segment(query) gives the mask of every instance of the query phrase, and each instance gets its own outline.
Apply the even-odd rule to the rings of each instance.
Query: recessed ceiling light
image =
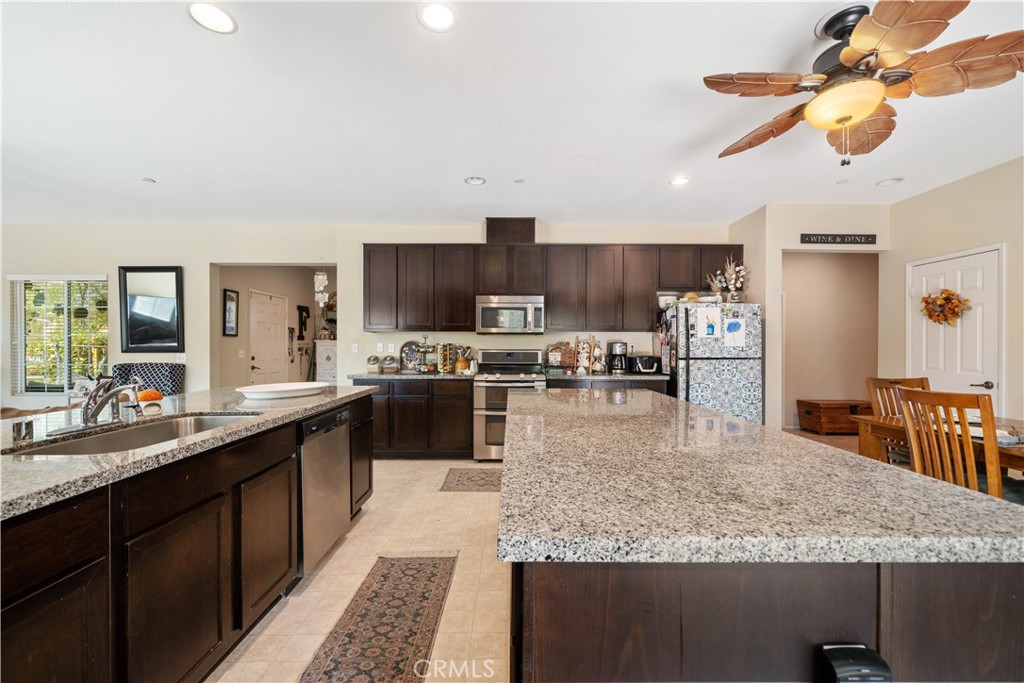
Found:
[[[889,186],[893,185],[898,184],[904,181],[905,179],[901,177],[893,177],[878,181],[876,184],[878,186]]]
[[[670,185],[676,186],[680,186],[685,185],[690,182],[690,178],[683,176],[677,176],[670,180]]]
[[[146,183],[154,184],[158,181],[150,177],[143,177],[141,180]]]
[[[471,176],[464,179],[465,184],[476,186],[486,184],[486,179],[482,177],[475,176]]]
[[[236,21],[223,10],[213,4],[199,2],[201,3],[192,3],[189,8],[189,12],[191,16],[198,24],[207,29],[214,32],[224,34],[229,34],[235,32],[237,28]]]
[[[454,5],[448,2],[421,2],[417,9],[417,19],[424,28],[434,32],[448,32],[454,27],[458,15]]]

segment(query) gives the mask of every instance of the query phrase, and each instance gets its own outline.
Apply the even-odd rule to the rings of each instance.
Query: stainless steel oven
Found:
[[[506,296],[476,296],[476,332],[494,334],[539,334],[544,332],[544,296]]]
[[[474,443],[473,454],[475,460],[502,460],[508,399],[508,390],[513,389],[543,389],[547,385],[542,370],[542,352],[538,350],[480,350],[479,355],[479,373],[474,378],[473,396],[474,420]]]

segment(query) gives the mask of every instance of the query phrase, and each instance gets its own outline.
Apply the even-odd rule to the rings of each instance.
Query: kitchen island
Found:
[[[307,397],[252,401],[227,388],[163,398],[163,415],[143,418],[134,426],[107,425],[85,431],[49,437],[52,432],[79,419],[71,411],[43,414],[32,419],[36,441],[12,444],[12,420],[3,421],[2,487],[0,648],[3,652],[1,678],[6,681],[76,680],[101,681],[199,681],[255,626],[299,575],[300,472],[296,422],[315,415],[350,415],[351,429],[335,430],[334,449],[320,451],[340,476],[333,516],[345,522],[355,508],[357,484],[361,502],[372,493],[372,387],[337,387]],[[197,424],[195,433],[177,438],[165,436],[174,424]],[[163,437],[151,440],[134,436],[141,433]]]
[[[826,643],[864,643],[888,661],[897,680],[1021,680],[1024,669],[1019,643],[1024,639],[1024,508],[734,417],[643,390],[609,391],[550,389],[542,393],[510,395],[498,536],[498,558],[513,563],[513,662],[524,681],[749,680],[811,680],[814,646]]]

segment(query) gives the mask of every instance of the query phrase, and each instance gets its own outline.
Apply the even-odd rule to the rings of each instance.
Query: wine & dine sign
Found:
[[[800,244],[819,244],[842,245],[872,245],[876,244],[876,234],[838,234],[816,233],[801,233],[800,238]]]

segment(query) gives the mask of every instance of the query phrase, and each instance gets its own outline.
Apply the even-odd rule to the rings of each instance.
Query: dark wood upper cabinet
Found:
[[[475,331],[475,300],[474,291],[476,250],[473,245],[436,245],[434,249],[434,293],[436,329],[442,331]]]
[[[626,331],[649,331],[655,328],[658,315],[658,311],[656,294],[659,281],[659,248],[655,246],[623,246],[623,308],[622,329]]]
[[[545,245],[517,245],[509,247],[511,256],[511,295],[541,295],[545,293],[546,272]]]
[[[545,256],[546,247],[542,245],[479,245],[476,250],[479,264],[476,295],[543,295],[545,291],[545,273],[546,269]]]
[[[623,318],[623,246],[595,246],[586,246],[586,330],[621,330]]]
[[[545,296],[546,330],[582,331],[586,329],[587,273],[586,247],[578,245],[547,245],[546,250],[546,283]]]
[[[364,329],[368,331],[391,331],[398,329],[398,316],[397,245],[364,245],[364,293]]]
[[[743,245],[703,245],[701,248],[701,282],[705,280],[707,274],[723,269],[725,264],[726,259],[731,257],[735,262],[743,259]],[[706,285],[700,288],[705,289]]]
[[[658,288],[664,290],[701,290],[704,277],[701,271],[701,247],[697,245],[664,245],[659,247],[659,275]]]
[[[481,245],[477,247],[478,263],[479,267],[476,290],[477,295],[504,295],[511,294],[510,288],[509,265],[509,254],[508,247],[504,245]]]
[[[397,250],[398,317],[398,329],[431,331],[435,329],[434,282],[434,245],[398,245]]]

